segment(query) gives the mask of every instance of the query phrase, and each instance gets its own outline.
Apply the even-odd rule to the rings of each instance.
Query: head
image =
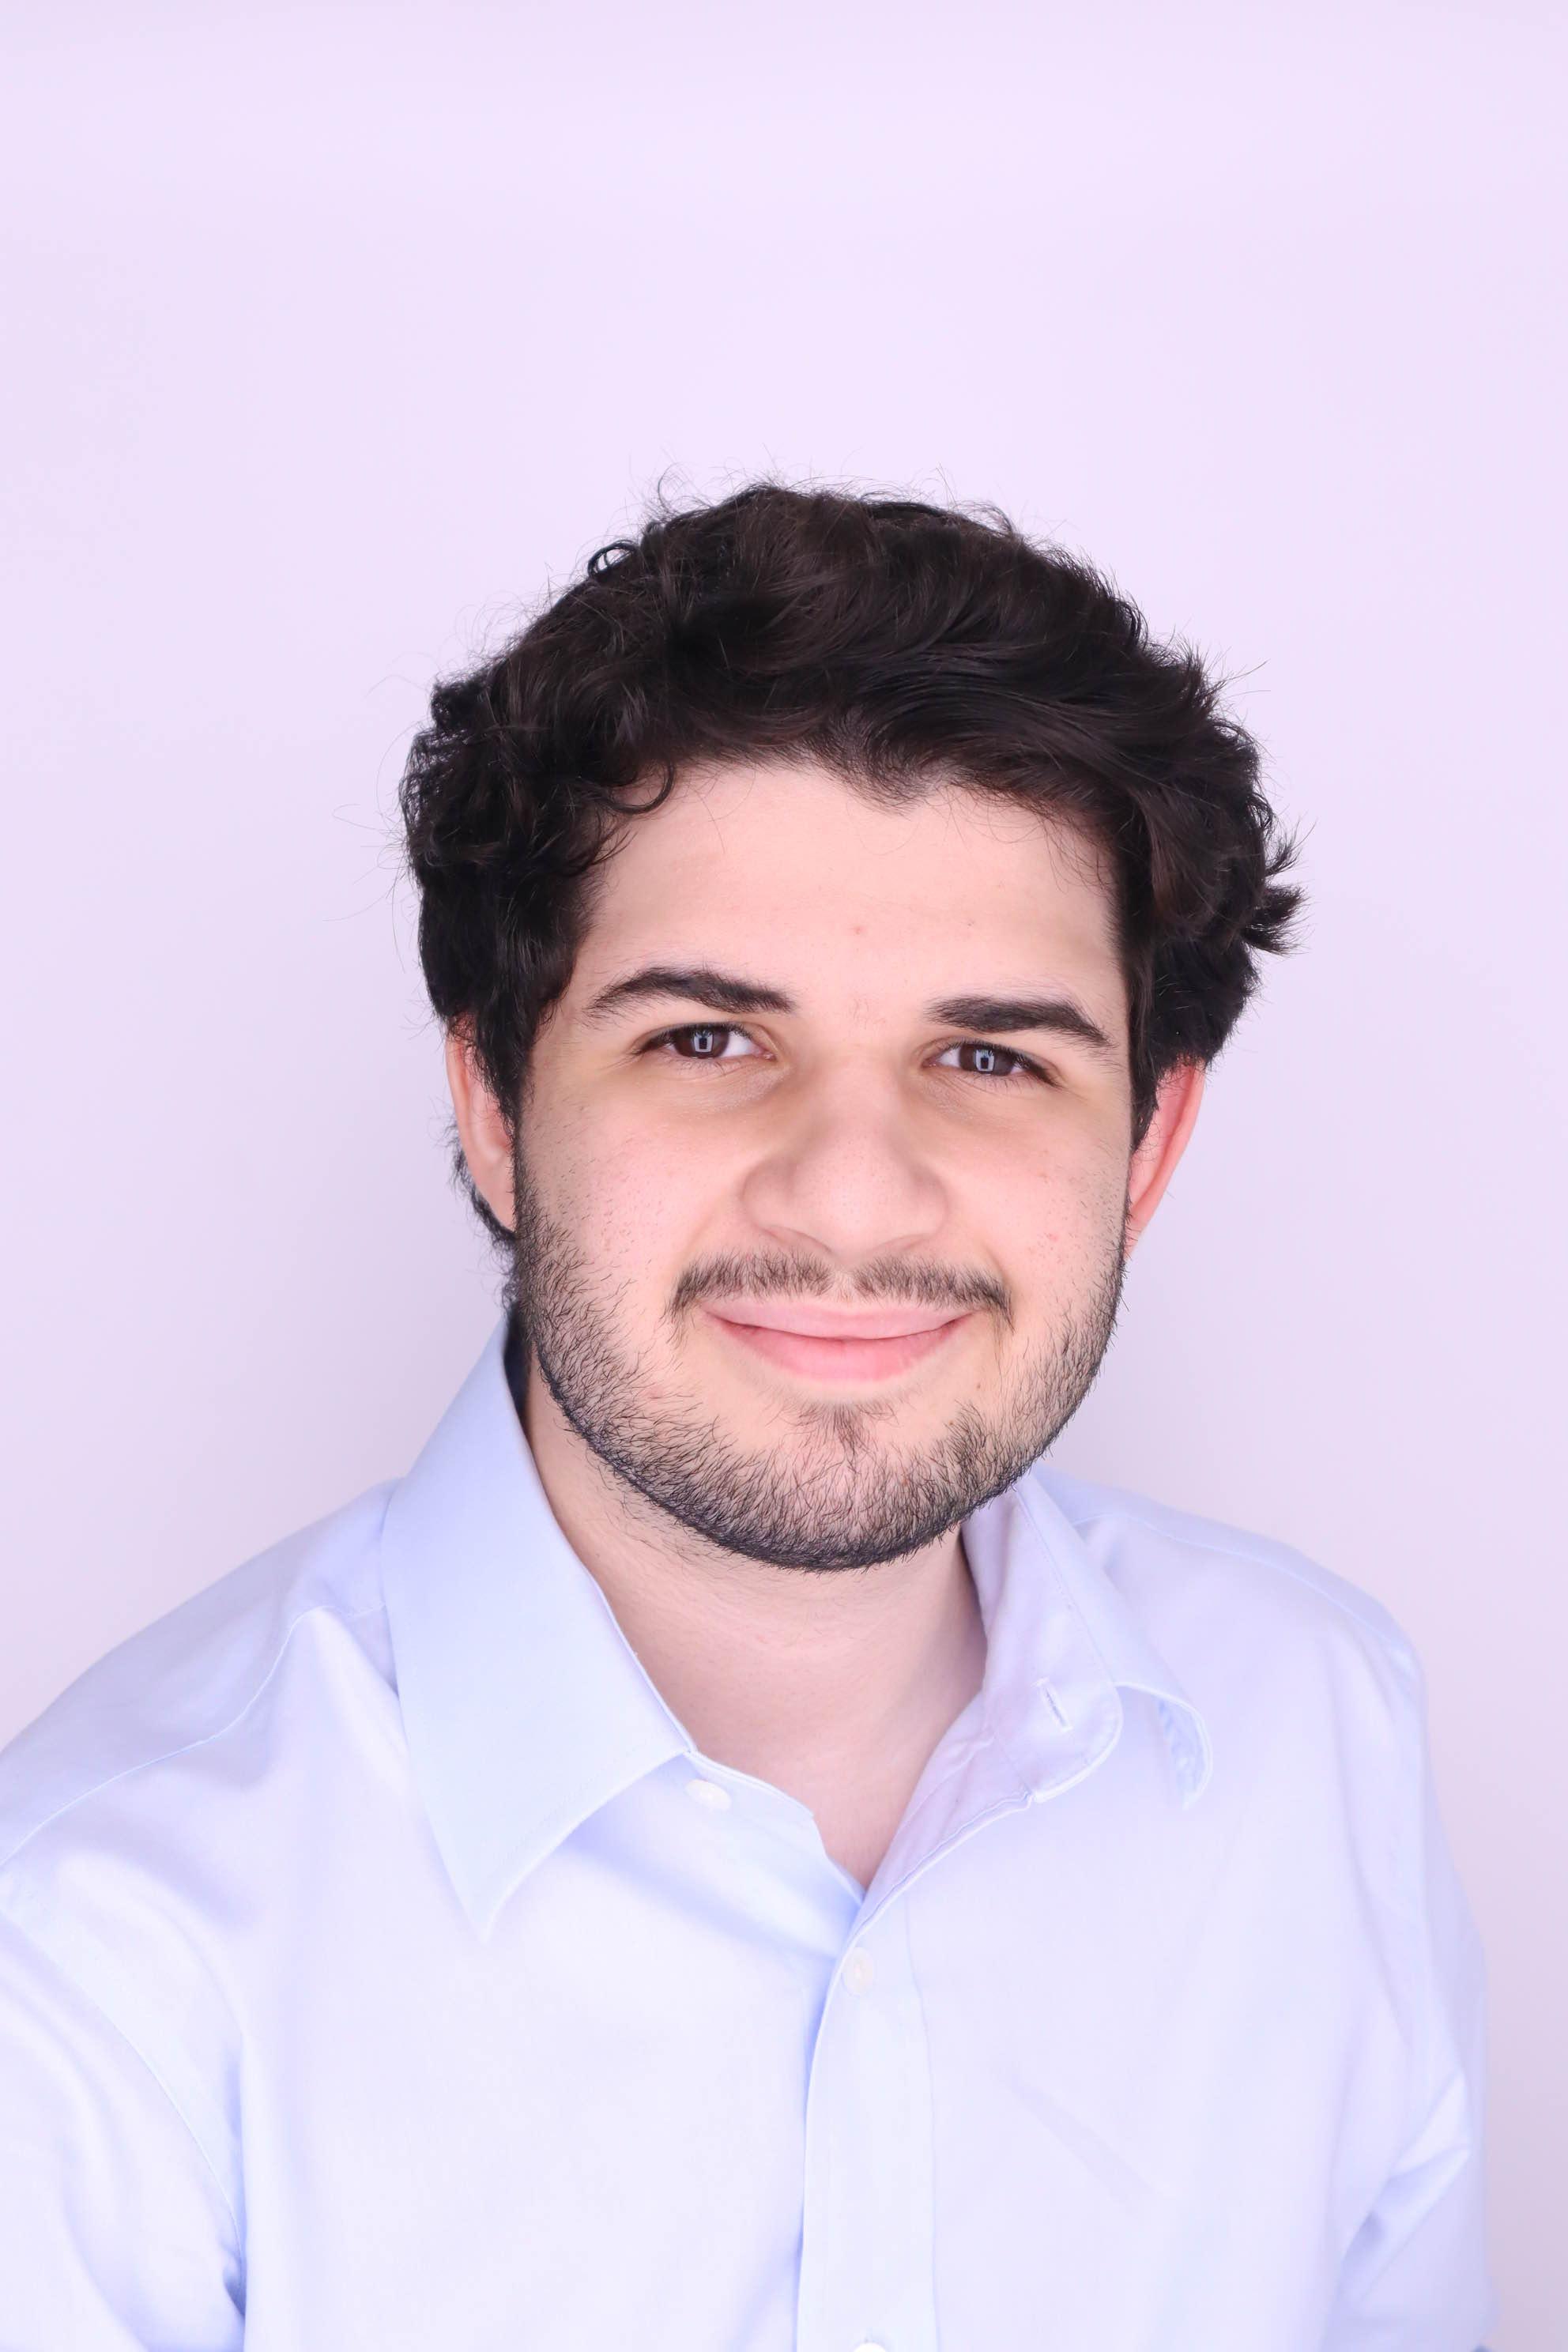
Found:
[[[762,484],[716,505],[654,515],[637,540],[615,545],[491,662],[437,689],[402,787],[426,979],[446,1032],[459,1181],[500,1247],[531,1399],[559,1416],[636,1504],[731,1554],[817,1570],[884,1561],[925,1546],[1022,1474],[1078,1409],[1111,1340],[1127,1263],[1193,1130],[1205,1076],[1256,986],[1258,952],[1283,947],[1300,895],[1278,878],[1295,856],[1259,792],[1258,751],[1191,651],[1153,646],[1140,615],[1091,566],[1027,541],[1000,518]]]

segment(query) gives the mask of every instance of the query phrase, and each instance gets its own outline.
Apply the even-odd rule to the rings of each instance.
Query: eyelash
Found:
[[[1058,1083],[1041,1065],[1010,1048],[982,1038],[961,1038],[940,1050],[945,1052],[967,1046],[994,1052],[1019,1065],[1018,1068],[1006,1076],[957,1071],[954,1075],[984,1076],[989,1085],[1004,1087],[1016,1085],[1031,1078],[1051,1086]],[[687,1037],[704,1032],[723,1035],[741,1034],[754,1043],[750,1032],[736,1023],[701,1023],[675,1025],[648,1039],[641,1051],[651,1055],[678,1037]],[[704,1062],[720,1063],[721,1055],[705,1056],[668,1056],[698,1064]]]

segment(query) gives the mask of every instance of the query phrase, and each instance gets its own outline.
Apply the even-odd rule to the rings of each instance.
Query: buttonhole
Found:
[[[1042,1679],[1038,1682],[1037,1687],[1047,1699],[1061,1727],[1065,1729],[1069,1728],[1068,1717],[1064,1711],[1052,1686],[1047,1680]]]

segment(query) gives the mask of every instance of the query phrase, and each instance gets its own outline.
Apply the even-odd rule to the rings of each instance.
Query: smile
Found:
[[[760,1303],[745,1313],[770,1317],[767,1321],[742,1319],[739,1314],[708,1311],[708,1319],[735,1342],[779,1368],[811,1380],[863,1383],[889,1380],[929,1358],[972,1319],[963,1312],[935,1322],[908,1313],[833,1318],[810,1309],[770,1309]]]

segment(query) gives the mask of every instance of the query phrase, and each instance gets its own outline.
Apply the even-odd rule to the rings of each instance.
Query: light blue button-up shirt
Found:
[[[501,1325],[415,1467],[213,1584],[88,1671],[0,1757],[0,2347],[32,2352],[1475,2352],[1494,2318],[1481,2237],[1482,1962],[1433,1801],[1420,1670],[1401,1631],[1372,1599],[1285,1546],[1039,1466],[963,1528],[989,1643],[984,1688],[939,1743],[869,1887],[832,1862],[800,1801],[699,1751],[658,1696],[550,1512],[506,1385]]]

